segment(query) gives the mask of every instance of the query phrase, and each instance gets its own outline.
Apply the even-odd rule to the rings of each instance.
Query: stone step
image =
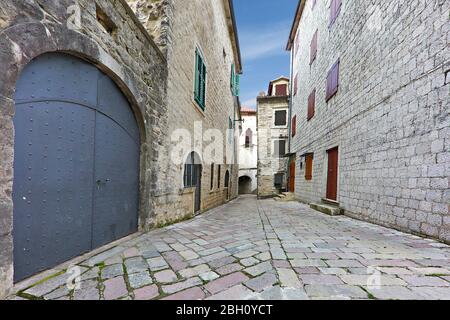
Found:
[[[340,205],[338,201],[337,203],[337,201],[325,198],[323,198],[321,199],[322,203],[329,205],[335,206],[339,207]]]
[[[315,210],[326,214],[332,216],[338,216],[343,214],[343,211],[340,207],[328,204],[320,203],[321,204],[313,203],[309,205],[311,206],[310,207]]]

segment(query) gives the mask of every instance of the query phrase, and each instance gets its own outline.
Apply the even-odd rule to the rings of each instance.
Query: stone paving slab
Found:
[[[272,200],[258,200],[252,196],[245,196],[229,204],[213,210],[192,220],[142,234],[103,251],[97,250],[95,256],[86,259],[78,265],[81,276],[78,290],[66,286],[71,275],[61,266],[18,285],[18,293],[7,298],[14,300],[29,299],[68,300],[128,299],[145,300],[159,299],[178,300],[197,300],[204,299],[247,300],[368,299],[412,300],[419,299],[435,299],[450,300],[450,247],[444,244],[342,216],[338,217],[328,217],[314,211],[307,206],[296,202],[276,202]]]

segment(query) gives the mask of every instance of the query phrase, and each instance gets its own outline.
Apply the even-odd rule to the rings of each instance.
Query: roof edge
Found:
[[[299,1],[293,23],[291,29],[288,41],[286,48],[287,51],[291,51],[293,43],[295,41],[295,37],[298,29],[299,23],[303,13],[306,1],[307,0],[299,0]]]
[[[237,71],[241,75],[243,72],[242,58],[241,53],[237,26],[234,8],[233,0],[223,0],[225,7],[227,15],[227,20],[232,23],[228,25],[232,38],[232,43],[234,52]]]

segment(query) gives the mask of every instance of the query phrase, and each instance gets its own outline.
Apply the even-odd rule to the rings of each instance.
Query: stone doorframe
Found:
[[[73,55],[90,62],[114,80],[127,98],[134,113],[139,127],[141,138],[141,143],[139,219],[139,229],[142,230],[151,211],[149,198],[150,196],[146,189],[149,184],[149,177],[145,174],[150,152],[151,148],[147,147],[148,140],[144,117],[146,108],[144,95],[138,91],[138,85],[140,81],[136,75],[121,65],[95,41],[87,35],[69,29],[65,26],[47,23],[31,22],[23,24],[14,25],[4,30],[0,30],[0,64],[5,72],[0,86],[0,133],[2,145],[0,156],[0,250],[0,298],[6,296],[13,286],[13,269],[13,206],[12,195],[14,174],[13,170],[14,150],[14,130],[13,119],[15,111],[14,99],[16,83],[24,67],[33,59],[45,53],[52,52],[59,52]]]

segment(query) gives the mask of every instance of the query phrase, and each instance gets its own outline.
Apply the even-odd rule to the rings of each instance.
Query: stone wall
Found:
[[[141,178],[140,223],[141,227],[155,213],[150,199],[150,195],[155,186],[160,184],[164,181],[154,165],[158,158],[157,147],[165,141],[165,134],[164,130],[167,126],[166,108],[164,102],[167,71],[164,57],[124,1],[120,0],[111,1],[103,0],[96,1],[102,13],[114,23],[115,27],[110,33],[98,22],[96,2],[85,0],[14,1],[6,0],[0,2],[0,66],[3,73],[0,85],[0,224],[0,297],[7,294],[13,283],[13,241],[12,237],[13,215],[12,191],[13,177],[14,138],[13,120],[15,84],[23,68],[34,58],[44,53],[59,51],[71,54],[90,61],[113,79],[123,91],[135,112],[141,132],[142,147],[141,164]]]
[[[403,230],[450,241],[450,101],[448,75],[450,68],[450,53],[448,41],[450,35],[449,6],[443,1],[347,1],[343,0],[340,13],[334,25],[329,28],[330,0],[319,1],[312,10],[312,1],[307,1],[299,27],[298,52],[293,58],[293,76],[298,75],[299,94],[293,98],[292,116],[297,115],[297,136],[293,139],[291,152],[297,152],[297,159],[306,152],[314,152],[313,181],[304,181],[304,168],[300,171],[300,161],[297,162],[296,193],[299,199],[306,202],[320,201],[326,194],[327,172],[327,150],[339,146],[340,155],[339,168],[338,200],[348,215]],[[324,98],[327,72],[340,57],[339,93],[327,103]],[[309,123],[306,118],[308,95],[316,88],[316,105],[315,116]],[[318,29],[318,51],[316,59],[310,67],[310,42]]]
[[[149,221],[149,225],[155,225],[154,218],[158,223],[176,221],[193,214],[192,210],[186,211],[179,205],[189,200],[181,200],[189,195],[184,191],[183,178],[184,165],[172,161],[171,154],[179,138],[176,134],[172,140],[172,135],[180,129],[186,130],[184,137],[188,136],[191,149],[185,151],[185,156],[196,148],[199,154],[212,142],[201,140],[202,135],[209,129],[219,129],[223,136],[223,143],[227,145],[228,118],[236,119],[236,111],[238,105],[230,90],[231,68],[232,63],[236,63],[236,57],[233,50],[231,38],[225,14],[224,1],[199,0],[195,1],[175,0],[152,1],[148,0],[127,0],[136,12],[162,49],[167,57],[168,65],[168,85],[167,101],[169,113],[167,142],[159,148],[160,161],[156,165],[159,171],[167,177],[166,181],[158,186],[153,198],[157,208],[157,216]],[[233,165],[231,198],[237,197],[238,177],[237,156],[233,161],[230,154],[227,160],[225,156],[221,160],[215,161],[214,172],[214,189],[210,188],[211,172],[211,163],[203,162],[201,195],[202,200],[201,211],[205,211],[226,201],[225,197],[216,194],[223,194],[225,170],[223,164]],[[202,111],[194,100],[195,51],[197,47],[204,55],[207,70],[206,110]],[[221,188],[217,187],[217,172],[219,163],[222,165],[221,180]],[[232,148],[237,152],[237,143],[235,137]],[[165,30],[158,30],[157,26]],[[199,137],[201,141],[195,141]]]
[[[288,110],[288,97],[284,96],[259,96],[257,102],[258,152],[258,171],[257,175],[258,179],[258,197],[271,197],[281,192],[275,186],[274,174],[279,173],[286,173],[287,168],[288,159],[274,156],[274,140],[286,139],[286,147],[287,149],[288,131],[288,125],[281,127],[275,127],[274,110],[281,109]],[[283,184],[286,189],[286,174],[285,175]]]

